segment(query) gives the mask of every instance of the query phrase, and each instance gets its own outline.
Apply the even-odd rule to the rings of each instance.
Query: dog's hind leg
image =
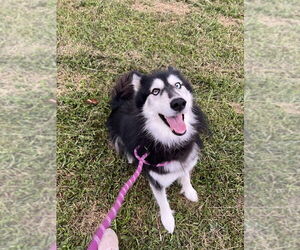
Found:
[[[132,164],[134,160],[134,158],[128,153],[126,153],[126,156],[129,164]]]
[[[122,143],[120,138],[118,137],[116,137],[113,142],[114,147],[117,153],[120,154],[122,153]]]
[[[167,199],[166,188],[163,187],[159,189],[152,184],[150,182],[150,186],[154,195],[159,206],[160,210],[161,221],[166,230],[170,233],[173,233],[175,226],[175,221],[173,216],[172,211],[169,205],[169,203]]]

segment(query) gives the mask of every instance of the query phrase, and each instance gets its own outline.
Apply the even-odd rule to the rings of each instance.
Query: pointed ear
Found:
[[[140,89],[138,88],[140,88],[142,75],[138,72],[133,72],[132,75],[132,79],[131,84],[133,85],[135,93],[136,92]]]

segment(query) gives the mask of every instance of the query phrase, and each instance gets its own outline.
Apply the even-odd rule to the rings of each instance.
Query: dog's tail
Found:
[[[131,100],[134,96],[134,88],[132,84],[132,80],[133,74],[136,72],[132,71],[121,76],[116,82],[116,84],[113,89],[111,95],[111,101],[110,103],[111,107],[113,110],[117,108],[121,105],[122,105],[124,101],[126,101]]]

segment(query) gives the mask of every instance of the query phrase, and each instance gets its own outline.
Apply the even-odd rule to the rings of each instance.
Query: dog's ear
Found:
[[[132,71],[132,79],[131,84],[133,85],[134,89],[135,93],[136,92],[139,90],[141,83],[142,74],[138,72],[134,71],[133,73]]]

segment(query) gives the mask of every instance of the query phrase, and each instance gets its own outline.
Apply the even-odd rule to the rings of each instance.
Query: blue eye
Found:
[[[178,89],[180,89],[182,85],[181,83],[177,82],[176,84],[175,82],[175,87]]]
[[[160,89],[156,88],[154,88],[151,93],[154,95],[158,95],[160,93]]]

